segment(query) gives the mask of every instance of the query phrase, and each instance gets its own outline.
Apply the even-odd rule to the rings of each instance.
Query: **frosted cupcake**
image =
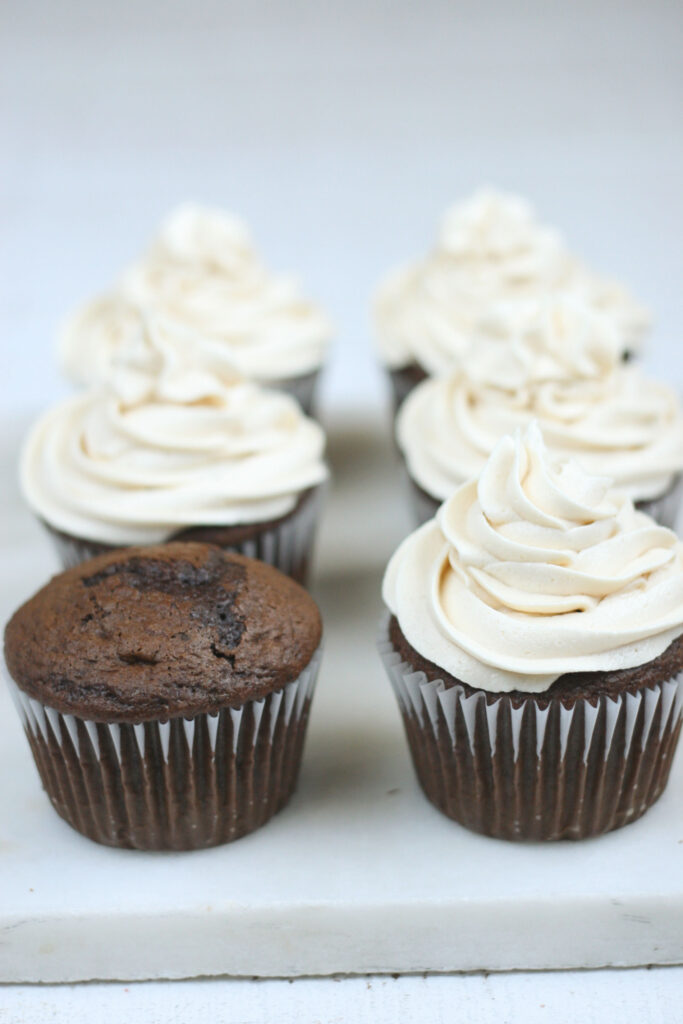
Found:
[[[467,355],[448,375],[423,381],[409,394],[396,420],[397,442],[406,459],[418,522],[428,520],[461,483],[481,472],[499,438],[537,418],[549,447],[556,456],[576,457],[588,472],[611,476],[617,486],[661,523],[673,528],[680,499],[683,464],[683,416],[678,398],[668,386],[644,376],[637,366],[621,361],[619,337],[612,320],[566,298],[540,303],[528,303],[499,309],[484,322]]]
[[[560,292],[580,296],[590,307],[604,313],[614,324],[623,350],[629,353],[637,350],[649,325],[649,316],[621,286],[586,269],[567,249],[557,231],[538,222],[532,209],[522,198],[482,189],[446,212],[434,249],[419,262],[389,274],[379,287],[374,308],[380,358],[390,374],[396,406],[423,377],[447,372],[470,345],[472,333],[493,305],[543,298],[546,294]]]
[[[587,475],[574,461],[551,461],[535,424],[524,435],[500,440],[479,477],[463,485],[428,523],[404,540],[387,567],[382,593],[390,614],[379,647],[398,698],[417,775],[428,798],[448,816],[475,831],[510,839],[582,838],[620,827],[640,817],[664,790],[681,726],[681,673],[683,663],[683,544],[670,532],[639,511],[605,479]]]
[[[314,531],[320,488],[327,475],[323,460],[324,434],[289,395],[241,381],[224,368],[221,349],[215,361],[196,362],[176,325],[155,319],[115,359],[108,388],[87,391],[54,407],[34,426],[24,446],[21,461],[21,487],[29,505],[55,538],[65,567],[115,547],[154,544],[171,540],[202,540],[268,562],[299,581],[305,579]]]
[[[245,226],[231,215],[187,203],[170,214],[145,256],[125,271],[114,290],[81,307],[65,324],[60,339],[61,363],[72,380],[81,385],[98,384],[107,379],[115,353],[138,333],[141,311],[156,313],[186,329],[188,348],[218,343],[235,371],[249,379],[290,392],[308,413],[312,406],[316,382],[327,351],[331,330],[325,315],[301,295],[294,279],[272,274],[260,263]]]

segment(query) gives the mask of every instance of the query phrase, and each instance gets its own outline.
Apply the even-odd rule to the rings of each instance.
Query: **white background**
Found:
[[[3,360],[3,409],[15,419],[38,410],[63,391],[51,355],[57,321],[74,303],[106,284],[143,245],[168,207],[187,197],[231,208],[250,222],[256,242],[272,267],[295,270],[337,324],[336,348],[325,386],[327,403],[366,405],[382,401],[382,382],[372,357],[368,305],[374,282],[385,268],[427,249],[443,206],[485,181],[525,193],[590,262],[623,278],[656,313],[657,326],[646,362],[679,386],[683,147],[681,128],[683,6],[675,0],[575,0],[571,3],[440,2],[221,2],[213,0],[100,3],[92,0],[3,0],[0,45],[2,140],[0,144],[0,332]],[[8,989],[0,993],[0,1020],[94,1020],[141,1020],[340,1021],[503,1021],[681,1020],[682,972],[670,970],[488,977],[276,982],[209,981],[138,986]]]
[[[538,0],[519,5],[481,0],[277,2],[59,0],[4,0],[0,69],[3,85],[1,316],[10,410],[42,407],[60,388],[50,353],[58,319],[75,303],[105,285],[147,241],[160,217],[177,201],[190,197],[231,208],[246,218],[269,265],[298,272],[308,292],[327,306],[337,326],[336,350],[326,386],[332,399],[374,400],[382,387],[371,356],[368,304],[374,283],[385,268],[427,250],[444,206],[484,181],[524,192],[587,260],[623,278],[657,314],[650,365],[678,379],[677,351],[683,210],[679,197],[683,168],[681,117],[683,7],[674,0],[578,0],[561,4]]]

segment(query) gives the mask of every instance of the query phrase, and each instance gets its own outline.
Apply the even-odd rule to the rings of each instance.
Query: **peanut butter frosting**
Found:
[[[412,478],[433,497],[443,500],[468,478],[480,472],[500,437],[537,419],[549,448],[555,455],[576,457],[588,472],[609,475],[634,501],[657,498],[667,491],[683,468],[683,416],[677,396],[668,386],[645,376],[637,366],[621,361],[618,332],[612,320],[581,303],[561,297],[544,301],[496,307],[481,323],[470,349],[449,374],[425,380],[410,393],[397,418],[397,439]]]
[[[479,476],[462,485],[431,520],[407,538],[392,557],[384,577],[383,598],[408,641],[417,652],[463,682],[488,690],[542,692],[564,673],[632,668],[655,659],[683,632],[683,546],[674,533],[635,509],[630,499],[606,478],[587,474],[574,460],[552,460],[535,422],[524,431],[500,439]]]
[[[198,364],[187,344],[186,333],[175,323],[155,317],[145,320],[135,340],[115,355],[107,388],[89,390],[56,406],[39,420],[29,434],[22,453],[20,473],[24,496],[33,510],[53,527],[84,539],[115,545],[157,543],[188,527],[233,525],[277,519],[291,511],[302,493],[326,479],[323,432],[288,395],[243,381],[225,362],[223,349],[218,345]]]
[[[563,293],[572,295],[611,319],[617,329],[621,350],[636,351],[649,326],[649,315],[621,285],[597,274],[582,265],[568,250],[559,232],[539,222],[531,206],[521,198],[484,188],[446,212],[434,249],[424,259],[390,273],[377,289],[375,317],[380,357],[392,370],[416,362],[429,375],[446,372],[467,349],[480,320],[494,305],[543,298],[546,294]]]
[[[185,329],[188,346],[200,351],[207,342],[221,345],[235,370],[247,378],[275,382],[314,372],[323,362],[332,330],[323,312],[301,295],[295,279],[269,272],[261,263],[242,222],[227,213],[188,203],[169,214],[147,253],[125,271],[113,290],[78,309],[65,323],[60,337],[60,358],[65,371],[76,383],[89,385],[106,379],[114,354],[139,332],[141,318],[146,314],[162,315]]]

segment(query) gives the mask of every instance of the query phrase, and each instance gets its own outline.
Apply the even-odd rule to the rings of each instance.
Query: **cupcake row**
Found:
[[[664,791],[680,734],[683,708],[683,542],[641,510],[607,478],[590,475],[575,460],[552,457],[535,422],[524,431],[500,439],[480,474],[461,485],[430,519],[402,542],[385,571],[378,650],[400,707],[416,775],[426,796],[442,813],[468,829],[507,840],[584,839],[621,827],[642,816]],[[45,790],[58,814],[77,830],[102,844],[143,849],[192,849],[228,842],[259,828],[288,801],[296,783],[321,652],[322,624],[315,602],[299,584],[262,562],[203,543],[179,542],[108,552],[59,574],[14,614],[4,634],[11,689]]]
[[[620,827],[642,816],[664,791],[680,734],[683,705],[683,546],[674,532],[682,492],[683,420],[679,398],[669,386],[646,376],[635,361],[648,325],[647,314],[623,289],[583,267],[553,230],[539,224],[525,202],[485,191],[447,213],[436,247],[423,261],[389,276],[380,290],[375,312],[383,359],[393,391],[396,441],[406,472],[416,528],[389,562],[383,585],[385,611],[378,648],[400,708],[417,779],[427,798],[445,815],[474,832],[511,840],[583,839]]]
[[[259,260],[241,223],[219,212],[185,205],[169,216],[147,253],[125,271],[112,289],[73,314],[61,332],[61,364],[80,391],[47,412],[32,429],[22,451],[20,473],[23,495],[52,537],[65,567],[118,547],[172,541],[204,541],[266,561],[298,580],[306,580],[322,487],[328,474],[324,460],[325,436],[320,426],[308,414],[330,330],[324,315],[301,296],[292,280],[268,273]]]
[[[331,334],[329,322],[288,277],[268,272],[258,257],[243,224],[221,212],[187,204],[170,214],[147,251],[123,271],[111,288],[68,318],[60,339],[61,366],[84,391],[47,413],[31,432],[22,456],[21,481],[27,502],[52,534],[65,565],[121,545],[188,539],[205,540],[264,559],[299,580],[305,580],[325,475],[323,432],[309,417]],[[379,287],[375,315],[380,354],[394,388],[397,443],[405,461],[416,522],[426,521],[459,484],[480,472],[499,438],[537,419],[550,449],[561,457],[577,457],[589,471],[611,476],[639,507],[673,528],[683,489],[683,416],[678,398],[668,385],[648,378],[634,360],[650,322],[646,311],[620,286],[588,269],[570,252],[557,231],[541,223],[524,200],[484,189],[446,212],[435,247],[423,260],[390,275]]]
[[[664,791],[679,737],[683,701],[683,544],[673,531],[656,523],[607,477],[588,474],[577,461],[551,456],[536,422],[499,440],[480,473],[456,489],[432,518],[405,539],[391,559],[382,586],[387,613],[378,637],[380,654],[398,700],[417,777],[429,801],[464,827],[498,838],[525,840],[582,839],[618,828],[640,817]]]
[[[400,705],[417,776],[428,798],[449,817],[478,832],[513,839],[584,838],[639,818],[664,790],[680,730],[683,611],[683,546],[672,531],[683,463],[683,421],[677,400],[665,385],[646,379],[633,360],[648,319],[624,291],[584,268],[521,201],[483,192],[448,213],[436,253],[383,285],[377,307],[383,355],[395,388],[397,441],[408,471],[418,529],[402,543],[387,568],[379,650]],[[50,411],[33,428],[22,451],[21,480],[26,500],[53,536],[67,569],[17,612],[6,630],[6,657],[15,698],[45,788],[60,816],[100,843],[150,849],[186,849],[230,841],[261,825],[286,802],[295,784],[320,656],[321,621],[315,604],[303,588],[326,471],[322,428],[308,414],[327,336],[324,318],[258,263],[243,228],[222,215],[185,207],[172,216],[149,251],[104,298],[72,317],[62,339],[63,360],[86,389]]]

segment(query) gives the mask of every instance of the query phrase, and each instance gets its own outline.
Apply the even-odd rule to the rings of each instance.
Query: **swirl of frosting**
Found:
[[[642,513],[605,478],[589,476],[572,460],[550,461],[537,424],[531,424],[525,434],[501,438],[479,477],[462,485],[431,520],[405,540],[391,559],[384,578],[383,597],[409,642],[420,654],[463,682],[488,690],[542,692],[564,673],[623,669],[641,665],[658,657],[683,630],[683,545],[674,534]]]
[[[651,316],[647,309],[636,301],[622,284],[610,278],[603,277],[583,268],[578,268],[569,292],[583,301],[592,309],[603,314],[614,323],[624,352],[630,354],[638,352],[651,326]]]
[[[137,342],[144,331],[143,317],[139,309],[118,293],[112,292],[100,296],[93,301],[79,308],[66,319],[61,328],[58,343],[60,363],[72,382],[80,384],[99,384],[107,380],[112,362],[117,352]]]
[[[555,230],[539,224],[531,205],[518,196],[506,196],[489,189],[476,191],[468,202],[454,205],[445,212],[438,239],[438,249],[463,263],[473,274],[473,282],[484,288],[490,285],[501,287],[507,282],[524,282],[540,280],[556,271],[560,271],[564,256],[562,239]]]
[[[327,474],[323,459],[324,435],[320,427],[302,413],[296,401],[285,394],[242,381],[230,369],[220,344],[198,364],[188,347],[185,334],[175,323],[156,319],[146,322],[136,342],[118,354],[107,389],[88,391],[53,408],[34,426],[25,444],[21,460],[21,483],[25,498],[34,511],[55,528],[85,539],[117,545],[160,542],[186,527],[231,525],[273,520],[290,512],[303,492],[325,480]]]
[[[588,472],[608,474],[634,501],[655,498],[666,492],[683,468],[683,414],[673,390],[644,376],[636,366],[622,363],[617,329],[611,320],[563,297],[545,302],[499,306],[483,321],[468,353],[449,375],[424,381],[412,391],[399,412],[396,426],[398,443],[405,456],[411,477],[431,496],[443,500],[468,478],[479,473],[499,438],[537,418],[552,454],[577,458]]]
[[[114,353],[136,333],[141,309],[177,322],[186,329],[188,345],[200,346],[205,337],[222,344],[235,369],[245,377],[272,382],[310,373],[321,366],[332,330],[325,316],[312,304],[300,296],[295,280],[267,272],[252,247],[246,228],[236,219],[219,211],[186,204],[169,215],[145,257],[126,270],[114,292],[83,307],[66,322],[60,337],[60,359],[69,377],[80,383],[98,383],[105,379]]]
[[[418,263],[389,274],[379,288],[374,309],[380,354],[387,365],[396,368],[415,361],[429,374],[446,373],[470,345],[472,335],[483,317],[493,305],[540,298],[547,294],[566,293],[580,298],[612,319],[618,330],[621,348],[635,349],[648,325],[647,314],[615,283],[606,281],[585,268],[568,252],[558,232],[538,222],[531,207],[522,198],[482,189],[465,202],[446,211],[435,249]]]

